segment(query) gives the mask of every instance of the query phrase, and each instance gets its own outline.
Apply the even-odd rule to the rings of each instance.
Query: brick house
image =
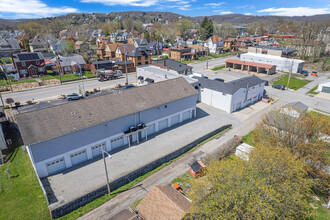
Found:
[[[174,47],[171,47],[170,50],[170,57],[173,59],[181,61],[182,60],[192,60],[193,58],[193,53],[191,53],[191,48],[187,47],[189,46],[178,45]]]
[[[237,49],[237,40],[234,38],[225,38],[224,43],[224,50],[228,51],[232,50],[230,51],[236,51]]]
[[[118,45],[115,53],[115,57],[119,59],[120,61],[124,61],[125,59],[125,53],[127,54],[131,52],[135,49],[135,46],[133,45]]]
[[[134,49],[134,50],[127,54],[127,60],[132,60],[134,64],[135,67],[138,66],[151,64],[151,56],[147,51],[145,47],[138,47]]]
[[[14,67],[19,74],[20,78],[25,77],[37,77],[41,75],[47,74],[46,67],[45,69],[44,57],[41,52],[38,52],[34,53],[15,53],[11,55]]]

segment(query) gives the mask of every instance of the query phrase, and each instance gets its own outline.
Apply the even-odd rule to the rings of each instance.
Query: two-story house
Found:
[[[9,57],[11,53],[15,53],[20,52],[21,48],[18,42],[15,38],[9,37],[2,37],[4,38],[0,38],[0,56],[3,57]]]
[[[32,39],[31,39],[29,43],[29,47],[31,52],[48,52],[48,44],[44,39],[44,38],[38,35],[37,35]]]
[[[137,66],[141,66],[151,64],[151,56],[147,51],[145,47],[138,47],[134,49],[134,50],[127,54],[127,60],[132,60],[134,64],[135,68]]]
[[[218,52],[222,51],[222,47],[224,46],[224,39],[221,37],[214,35],[209,38],[209,39],[204,42],[204,46],[208,47],[211,54],[212,53],[220,53]]]
[[[131,52],[135,49],[134,45],[118,45],[115,53],[115,57],[119,59],[120,61],[124,61],[125,59],[125,54],[127,54]]]
[[[20,78],[27,77],[35,77],[40,75],[47,74],[46,67],[45,69],[44,57],[42,53],[41,52],[38,52],[34,53],[15,53],[11,55],[13,62],[14,67],[19,74]]]
[[[178,45],[174,47],[171,47],[170,50],[170,56],[172,59],[181,61],[182,60],[192,60],[193,58],[193,54],[191,52],[191,48],[190,48],[187,46]]]
[[[236,51],[238,49],[236,43],[237,45],[237,40],[234,38],[225,38],[224,43],[224,50],[229,51]]]
[[[146,39],[142,38],[129,38],[127,42],[129,43],[127,44],[134,45],[136,47],[147,46],[148,43]]]
[[[209,54],[209,48],[201,45],[190,45],[191,51],[191,52],[193,55],[193,59],[198,59],[200,57],[208,56]]]
[[[162,52],[162,43],[155,41],[153,41],[151,42],[146,45],[146,49],[149,54],[154,55],[160,55]]]
[[[124,45],[121,43],[107,43],[105,47],[105,56],[103,56],[107,59],[112,59],[116,58],[116,52],[118,45]]]

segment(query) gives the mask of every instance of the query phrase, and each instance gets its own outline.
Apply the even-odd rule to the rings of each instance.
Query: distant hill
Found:
[[[144,23],[152,23],[157,21],[164,22],[174,22],[182,18],[186,18],[193,21],[197,23],[201,21],[205,16],[190,17],[174,13],[168,12],[140,11],[128,11],[124,12],[111,12],[107,14],[105,13],[77,13],[64,15],[56,17],[68,24],[75,24],[90,23],[97,24],[98,22],[102,22],[111,21],[115,19],[125,18],[129,17],[140,21]],[[292,17],[284,16],[259,16],[236,14],[230,14],[228,15],[213,15],[209,17],[218,23],[226,22],[237,25],[242,25],[254,22],[258,22],[262,21],[269,22],[286,22],[290,21],[311,22],[315,22],[330,21],[330,14],[310,16],[296,16]],[[33,21],[44,24],[50,23],[55,17],[47,17],[49,18],[27,19],[10,20],[4,19],[0,19],[0,29],[5,29],[16,28],[18,23],[28,21]]]

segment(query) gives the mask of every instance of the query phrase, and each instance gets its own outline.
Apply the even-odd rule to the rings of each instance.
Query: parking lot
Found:
[[[112,181],[145,165],[174,151],[183,147],[197,139],[227,124],[231,124],[235,127],[242,123],[242,121],[225,112],[200,103],[197,110],[197,118],[191,120],[172,129],[166,130],[164,132],[155,134],[155,136],[151,136],[148,141],[132,147],[124,149],[118,152],[111,152],[112,158],[106,158],[110,181]],[[51,203],[50,207],[53,208],[60,206],[100,187],[105,185],[105,177],[103,160],[99,158],[87,161],[85,163],[75,166],[55,175],[46,178],[43,182],[49,182],[49,186],[44,187],[46,191],[51,194]]]

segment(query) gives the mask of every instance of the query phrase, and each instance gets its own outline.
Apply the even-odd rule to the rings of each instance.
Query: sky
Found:
[[[51,17],[71,13],[90,13],[95,12],[104,13],[124,11],[166,11],[180,14],[186,16],[200,16],[223,15],[236,13],[248,15],[267,15],[290,16],[301,16],[303,15],[310,16],[318,14],[330,14],[330,0],[278,0],[274,1],[266,0],[256,0],[252,1],[240,0],[221,1],[211,0],[0,0],[0,18],[7,19],[32,18]]]

